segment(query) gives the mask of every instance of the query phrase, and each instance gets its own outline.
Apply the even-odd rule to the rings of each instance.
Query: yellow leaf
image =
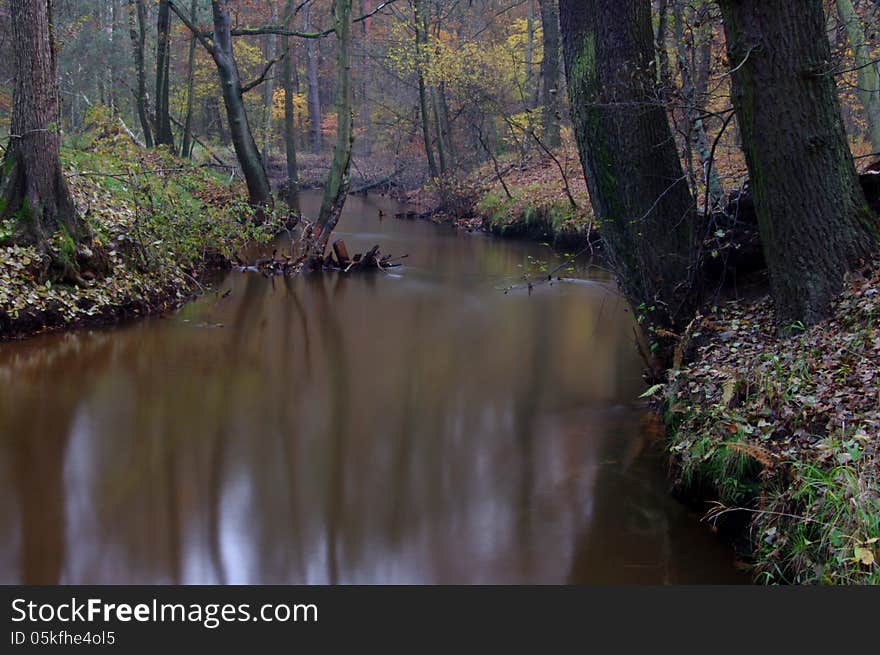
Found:
[[[875,562],[874,554],[872,550],[868,548],[860,546],[854,546],[854,554],[856,561],[866,566],[872,566]]]

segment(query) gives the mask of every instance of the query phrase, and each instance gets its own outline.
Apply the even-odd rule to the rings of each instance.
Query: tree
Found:
[[[837,0],[836,3],[839,17],[845,28],[850,45],[853,52],[857,71],[858,96],[865,111],[868,127],[868,131],[873,152],[880,153],[880,78],[876,64],[872,59],[871,52],[866,40],[863,26],[851,0]]]
[[[705,89],[697,87],[700,79],[706,80],[707,76],[700,74],[696,55],[701,55],[702,65],[708,66],[711,53],[705,49],[711,47],[711,42],[706,38],[703,43],[698,43],[699,31],[692,28],[688,30],[690,34],[697,33],[689,39],[686,35],[686,19],[696,17],[701,23],[706,21],[707,4],[702,4],[697,13],[691,3],[684,0],[673,0],[674,31],[677,49],[678,66],[681,77],[681,97],[686,126],[684,130],[687,149],[686,160],[689,170],[692,169],[693,150],[695,149],[703,171],[702,182],[708,186],[710,205],[712,209],[722,208],[727,200],[722,185],[712,161],[712,148],[708,138],[703,119],[704,114],[703,97]]]
[[[246,85],[242,85],[233,48],[231,20],[227,0],[212,0],[213,31],[211,40],[202,33],[189,17],[170,1],[169,6],[187,26],[214,60],[218,73],[232,141],[248,190],[250,203],[256,206],[271,206],[273,202],[269,181],[258,149],[255,142],[243,100],[244,93],[263,82],[275,60],[268,63],[261,77]]]
[[[159,4],[157,22],[156,86],[156,118],[155,125],[156,129],[155,140],[156,145],[170,145],[173,149],[173,136],[171,124],[169,99],[170,89],[170,65],[171,53],[169,37],[170,23],[170,15],[169,0],[160,0]]]
[[[811,325],[826,316],[832,298],[841,288],[844,274],[877,251],[878,226],[861,190],[841,118],[835,84],[828,62],[831,58],[821,0],[811,0],[795,3],[752,0],[720,0],[732,75],[733,97],[750,176],[751,187],[778,320],[783,327],[798,321]]]
[[[322,203],[317,221],[318,232],[317,239],[318,251],[322,252],[338,222],[350,187],[350,176],[351,154],[354,138],[352,108],[353,95],[351,78],[352,48],[352,25],[351,8],[352,0],[334,0],[333,5],[334,28],[337,41],[337,61],[338,75],[336,95],[337,123],[337,135],[332,164],[325,186]]]
[[[282,73],[284,89],[284,128],[287,170],[287,203],[291,209],[299,209],[299,181],[298,176],[293,97],[294,92],[292,55],[289,35],[284,35],[282,45],[285,56]],[[288,29],[295,10],[296,0],[286,0],[285,14],[286,18],[286,25]]]
[[[90,231],[85,221],[78,215],[60,163],[60,134],[58,128],[58,98],[50,3],[45,0],[18,0],[11,5],[11,25],[15,48],[15,82],[10,140],[10,144],[0,169],[0,219],[14,219],[15,241],[35,245],[63,270],[62,276],[83,284],[75,257],[91,254],[87,249],[79,248],[91,240]],[[63,241],[77,246],[77,253],[53,248],[51,238],[60,230],[63,234]]]
[[[322,147],[322,116],[319,83],[317,55],[313,42],[310,38],[305,44],[306,73],[308,93],[308,111],[310,124],[309,137],[309,143],[313,154],[320,154]],[[311,4],[306,4],[303,11],[303,28],[305,32],[311,32]]]
[[[181,157],[188,158],[191,156],[193,146],[192,131],[194,93],[195,89],[195,61],[197,42],[195,35],[191,35],[190,39],[187,63],[187,80],[186,111],[182,137],[182,143],[180,153]],[[198,12],[198,0],[191,0],[190,14],[195,20]]]
[[[129,27],[133,50],[136,70],[137,84],[135,99],[137,111],[144,137],[144,143],[149,149],[154,146],[152,125],[150,120],[149,101],[146,84],[145,57],[146,25],[146,8],[143,0],[128,0],[129,14]]]
[[[599,230],[622,287],[633,305],[646,313],[652,325],[681,330],[690,320],[700,296],[695,203],[682,170],[663,104],[658,100],[650,0],[560,0],[560,16],[572,119],[593,208],[600,222]]]
[[[425,73],[428,44],[427,19],[426,10],[423,5],[423,0],[410,0],[413,12],[416,54],[416,68],[418,84],[419,107],[422,135],[430,177],[435,179],[439,177],[439,172],[434,154],[429,124],[427,93],[427,87],[425,79]]]
[[[543,80],[543,109],[542,113],[543,131],[543,141],[550,147],[557,147],[560,143],[560,128],[558,115],[560,110],[558,82],[560,75],[559,51],[560,47],[559,13],[557,0],[540,0],[540,6],[543,37],[543,57],[541,65],[541,72]]]

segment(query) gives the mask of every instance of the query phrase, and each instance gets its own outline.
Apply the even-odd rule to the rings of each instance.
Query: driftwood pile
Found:
[[[305,271],[315,272],[320,271],[333,271],[347,273],[366,270],[384,270],[400,266],[402,260],[409,256],[380,255],[380,247],[376,245],[368,251],[350,256],[344,241],[338,240],[332,244],[332,251],[324,256],[319,255],[303,256],[298,258],[291,255],[279,256],[277,250],[273,251],[272,256],[258,259],[254,264],[247,264],[236,258],[239,270],[258,272],[266,276],[293,275]]]

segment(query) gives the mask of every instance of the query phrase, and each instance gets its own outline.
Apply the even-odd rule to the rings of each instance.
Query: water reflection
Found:
[[[423,223],[377,220],[378,207],[390,216],[396,210],[380,199],[353,199],[341,228],[352,252],[382,242],[384,252],[410,253],[408,267],[395,275],[321,276],[271,280],[234,272],[215,293],[168,319],[146,321],[122,329],[50,336],[0,347],[0,511],[5,537],[0,545],[0,581],[7,583],[219,583],[738,582],[729,554],[669,497],[641,409],[629,404],[641,389],[629,318],[605,281],[539,287],[532,296],[496,290],[516,279],[530,255],[546,257],[546,248],[447,232]]]

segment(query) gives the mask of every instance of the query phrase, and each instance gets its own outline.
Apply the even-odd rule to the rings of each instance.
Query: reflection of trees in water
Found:
[[[59,584],[65,572],[67,526],[65,514],[66,506],[64,467],[73,421],[80,403],[94,385],[94,378],[83,371],[102,370],[106,365],[111,351],[109,338],[79,334],[47,339],[47,344],[24,355],[0,361],[0,378],[7,382],[0,397],[0,449],[9,459],[13,489],[18,509],[19,555],[19,582],[23,584]]]

